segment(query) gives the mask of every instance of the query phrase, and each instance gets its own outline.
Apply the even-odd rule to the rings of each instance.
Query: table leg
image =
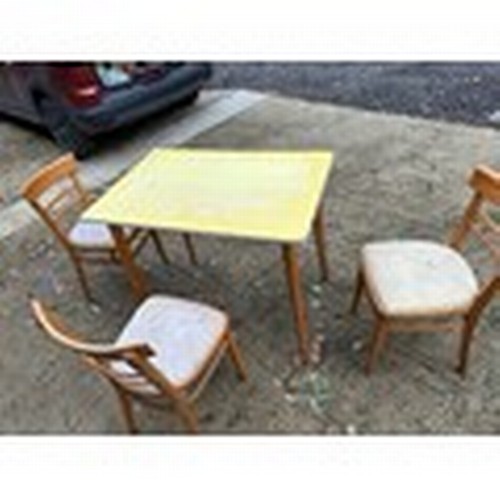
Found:
[[[284,244],[282,248],[284,262],[289,289],[291,303],[294,315],[294,318],[298,336],[299,350],[302,362],[307,363],[309,356],[308,333],[306,306],[300,282],[300,272],[296,248],[291,244]]]
[[[145,296],[147,292],[146,280],[143,271],[136,265],[132,252],[124,234],[122,227],[118,226],[110,225],[110,230],[114,238],[117,253],[126,273],[134,295],[138,300],[142,300]]]
[[[313,228],[319,264],[321,273],[321,277],[322,281],[329,281],[329,270],[326,249],[325,227],[322,207],[320,206],[317,211],[313,224]]]

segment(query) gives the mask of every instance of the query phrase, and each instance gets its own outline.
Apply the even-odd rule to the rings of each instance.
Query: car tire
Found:
[[[58,145],[64,150],[73,152],[77,158],[82,159],[86,157],[91,153],[93,145],[89,137],[76,127],[69,118],[65,110],[54,101],[46,96],[38,100],[37,107],[44,124]]]
[[[180,108],[188,107],[192,105],[198,98],[200,93],[198,90],[194,92],[181,99],[176,105]]]

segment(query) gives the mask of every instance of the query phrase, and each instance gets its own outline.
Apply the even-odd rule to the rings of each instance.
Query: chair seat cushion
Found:
[[[106,224],[78,221],[72,228],[69,234],[69,238],[72,243],[77,246],[90,248],[95,247],[106,248],[110,249],[114,247],[114,240],[108,226]],[[131,232],[131,229],[125,227],[125,235],[129,236]]]
[[[395,317],[439,316],[463,313],[470,307],[479,290],[479,286],[473,271],[461,255],[450,247],[430,241],[398,241],[376,242],[365,245],[362,252],[362,264],[367,286],[378,309],[385,315]]]
[[[228,327],[228,318],[223,312],[206,305],[178,298],[155,295],[145,300],[137,310],[122,332],[117,342],[118,346],[139,342],[147,343],[156,353],[149,359],[164,375],[172,385],[179,388],[188,385],[199,373],[208,359],[215,351]]]

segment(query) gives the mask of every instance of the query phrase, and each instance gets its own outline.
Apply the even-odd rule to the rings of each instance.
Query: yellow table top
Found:
[[[292,152],[264,151],[241,151],[182,149],[154,149],[126,174],[83,214],[83,220],[130,226],[174,230],[189,232],[253,238],[275,241],[293,242],[304,240],[307,236],[333,161],[333,153],[328,151],[296,151]]]

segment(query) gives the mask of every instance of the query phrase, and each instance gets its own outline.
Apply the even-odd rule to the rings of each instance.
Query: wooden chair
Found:
[[[487,166],[477,166],[468,181],[474,193],[461,219],[454,229],[447,245],[426,241],[392,241],[368,243],[362,250],[361,260],[351,312],[356,312],[361,295],[365,291],[376,318],[376,325],[369,350],[365,368],[367,374],[371,373],[377,358],[386,342],[389,332],[395,330],[435,330],[439,327],[461,331],[461,340],[457,370],[464,378],[466,372],[468,355],[474,331],[481,313],[492,300],[500,288],[500,224],[493,219],[491,210],[498,210],[500,203],[500,173]],[[493,263],[493,272],[481,283],[471,267],[460,253],[468,237],[474,234],[487,250]]]
[[[133,434],[138,431],[133,414],[133,401],[156,405],[173,404],[189,431],[198,432],[198,423],[194,405],[194,401],[217,366],[223,355],[227,350],[241,380],[248,378],[239,350],[230,329],[227,314],[206,305],[178,298],[156,295],[148,298],[141,304],[124,328],[115,343],[108,345],[91,344],[80,340],[78,335],[66,327],[55,313],[45,307],[38,300],[32,300],[31,305],[37,322],[52,339],[82,356],[85,363],[106,379],[116,392],[128,431]]]
[[[107,225],[103,224],[78,221],[78,217],[95,199],[93,195],[84,188],[77,175],[77,164],[74,155],[70,153],[62,156],[44,167],[30,178],[24,185],[22,189],[22,195],[33,207],[52,231],[58,240],[66,250],[73,264],[85,295],[91,301],[90,290],[83,266],[83,262],[102,263],[120,263],[115,247],[115,242]],[[168,261],[167,257],[157,233],[152,230],[127,229],[126,234],[127,242],[134,254],[138,253],[149,237],[152,241],[164,263]],[[196,258],[192,244],[188,235],[184,235],[185,241],[192,262],[196,263]]]

